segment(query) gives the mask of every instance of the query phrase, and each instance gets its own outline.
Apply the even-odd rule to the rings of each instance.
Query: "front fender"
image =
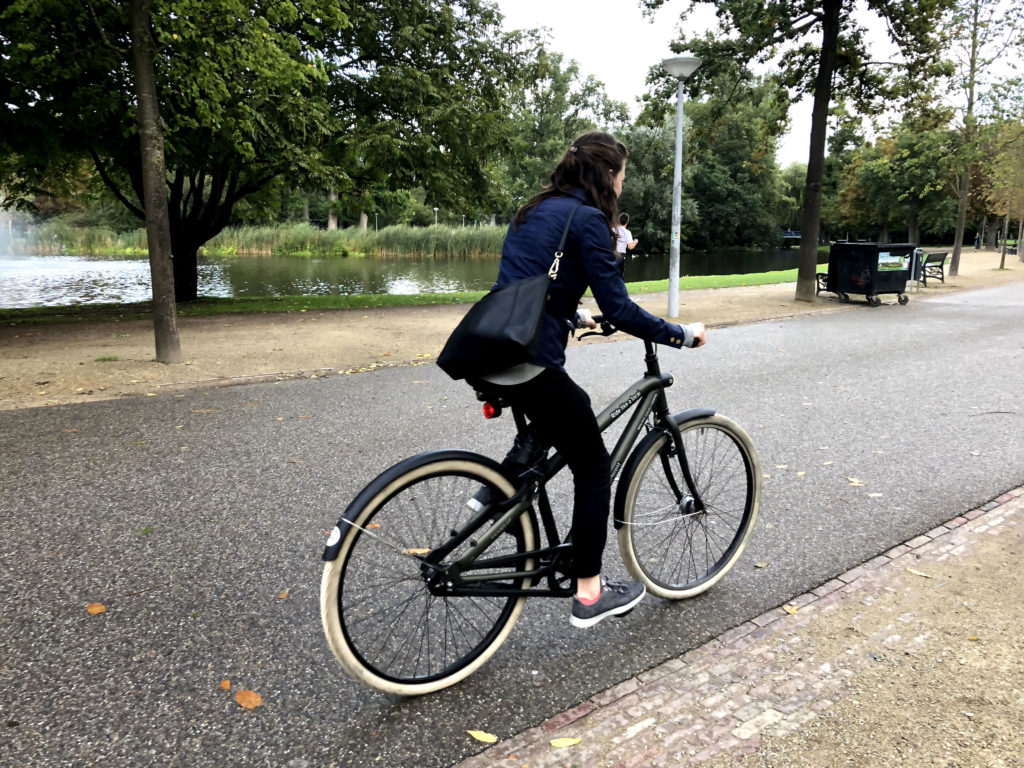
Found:
[[[616,490],[614,505],[613,524],[617,530],[624,525],[622,513],[627,492],[626,484],[623,479],[631,477],[642,456],[646,453],[654,442],[660,439],[668,431],[663,427],[656,427],[649,432],[632,451],[624,464]],[[695,420],[712,416],[717,412],[712,408],[694,408],[670,416],[673,422],[680,427],[686,423]]]

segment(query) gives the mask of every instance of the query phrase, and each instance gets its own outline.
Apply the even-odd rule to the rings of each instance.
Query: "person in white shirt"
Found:
[[[619,217],[619,226],[616,227],[616,243],[615,247],[616,257],[620,261],[625,257],[627,250],[631,251],[637,246],[638,240],[634,239],[631,233],[626,227],[629,221],[629,215],[623,212]]]

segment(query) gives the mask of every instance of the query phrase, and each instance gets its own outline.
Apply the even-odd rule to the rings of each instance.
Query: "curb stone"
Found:
[[[786,664],[772,650],[781,644],[799,646],[801,630],[856,600],[869,606],[904,572],[919,573],[930,564],[969,553],[981,534],[997,535],[1018,527],[1024,519],[1024,487],[1019,487],[894,548],[785,603],[792,613],[779,605],[682,655],[625,681],[540,724],[458,764],[457,768],[508,766],[536,768],[623,768],[696,766],[717,758],[737,758],[759,751],[763,737],[783,737],[821,715],[841,701],[856,670],[879,658],[871,650],[912,652],[928,635],[910,636],[905,631],[912,617],[907,613],[869,637],[852,638],[839,663],[804,658],[813,654],[791,654],[796,663]],[[550,740],[563,737],[579,738],[582,742],[569,749],[552,748]]]

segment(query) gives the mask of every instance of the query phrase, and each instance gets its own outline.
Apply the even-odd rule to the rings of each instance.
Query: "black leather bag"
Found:
[[[516,281],[489,293],[472,307],[449,337],[438,359],[438,366],[454,379],[484,376],[532,359],[537,350],[550,285],[557,277],[560,262],[572,220],[579,204],[570,213],[551,267],[547,273]]]

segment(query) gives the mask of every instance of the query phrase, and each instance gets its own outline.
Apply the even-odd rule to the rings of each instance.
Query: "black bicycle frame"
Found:
[[[507,596],[567,596],[572,594],[572,585],[559,586],[557,568],[560,558],[571,555],[571,531],[562,542],[546,493],[545,485],[567,462],[557,453],[536,464],[524,473],[525,481],[511,498],[479,512],[460,528],[441,546],[422,558],[425,566],[433,571],[427,579],[432,591],[445,595]],[[665,390],[674,383],[673,375],[661,372],[653,343],[644,340],[646,373],[596,417],[601,433],[636,406],[611,455],[611,479],[616,477],[651,414],[654,418],[650,428],[664,430],[671,435],[682,475],[696,510],[704,510],[687,462],[679,428],[670,415]],[[527,514],[536,498],[548,546],[522,553],[477,559],[519,515]],[[545,577],[548,581],[548,589],[539,589],[532,586],[522,589],[502,582],[527,579],[535,583]],[[440,565],[443,559],[466,540],[470,540],[470,548],[447,567]],[[513,408],[517,426],[521,432],[526,426],[525,416]],[[678,501],[683,499],[684,493],[676,486],[671,472],[666,472]],[[514,567],[518,570],[498,573],[472,573],[476,571]],[[480,527],[492,520],[492,524],[481,532]],[[478,539],[469,538],[476,533],[482,533]],[[532,559],[540,562],[529,565]]]

